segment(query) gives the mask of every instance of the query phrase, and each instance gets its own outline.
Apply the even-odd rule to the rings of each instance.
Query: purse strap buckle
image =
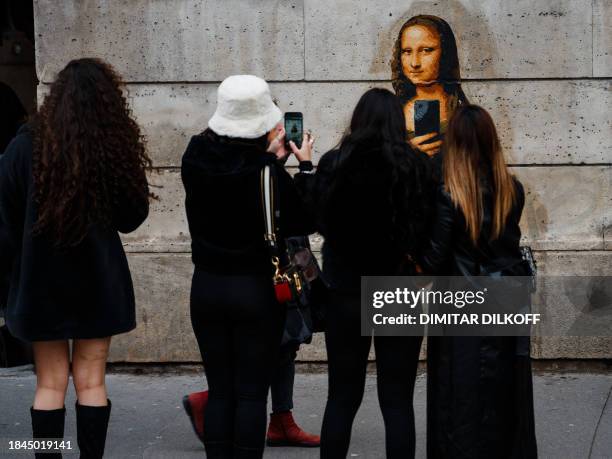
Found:
[[[275,268],[275,272],[273,276],[273,281],[275,284],[282,283],[285,279],[286,276],[283,276],[283,274],[281,274],[280,261],[278,257],[274,255],[271,259],[272,263]]]

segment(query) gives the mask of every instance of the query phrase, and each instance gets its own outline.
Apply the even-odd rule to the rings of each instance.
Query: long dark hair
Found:
[[[353,113],[349,130],[340,144],[332,185],[329,189],[324,211],[328,229],[326,239],[336,246],[350,251],[356,248],[347,246],[347,235],[358,232],[379,234],[378,247],[392,248],[413,254],[423,234],[427,211],[427,163],[421,154],[415,152],[408,146],[403,109],[398,97],[386,89],[374,88],[367,91],[360,99]],[[359,218],[359,224],[355,225],[355,218]]]
[[[507,218],[516,200],[516,191],[513,178],[506,165],[499,139],[493,120],[486,110],[476,105],[465,105],[456,110],[449,123],[446,135],[445,152],[443,157],[444,183],[454,203],[462,212],[466,221],[466,228],[474,245],[479,239],[483,215],[483,196],[480,178],[483,173],[490,174],[492,180],[493,204],[491,240],[497,239],[501,234]]]
[[[364,141],[380,141],[388,154],[391,146],[403,145],[407,142],[403,109],[397,97],[387,89],[379,88],[372,88],[364,93],[358,102],[353,112],[348,131],[341,143],[341,151],[346,154]]]
[[[439,34],[441,46],[441,55],[438,81],[442,83],[447,94],[456,96],[458,104],[467,103],[467,99],[461,87],[461,77],[456,40],[451,27],[446,21],[436,16],[426,15],[419,15],[411,18],[400,28],[394,47],[391,65],[392,75],[392,83],[394,90],[403,103],[413,98],[416,93],[416,87],[403,72],[401,58],[402,54],[401,39],[404,31],[409,27],[416,25],[421,25],[434,30]]]
[[[110,227],[113,211],[120,201],[125,199],[141,202],[150,196],[144,171],[152,165],[147,154],[139,126],[133,119],[125,97],[121,91],[122,81],[110,65],[98,59],[86,58],[71,61],[58,75],[34,120],[34,142],[33,163],[34,199],[38,206],[38,216],[34,226],[34,234],[47,234],[57,246],[74,246],[84,239],[91,225],[100,224]]]

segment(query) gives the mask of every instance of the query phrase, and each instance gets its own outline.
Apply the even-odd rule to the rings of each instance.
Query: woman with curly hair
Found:
[[[386,89],[374,88],[364,93],[355,108],[348,133],[338,147],[322,156],[315,174],[298,173],[295,178],[296,184],[317,217],[317,229],[325,239],[323,247],[323,271],[332,288],[327,311],[325,337],[328,360],[329,389],[321,436],[321,458],[345,458],[349,447],[353,421],[363,398],[369,352],[373,340],[376,353],[378,397],[386,429],[386,452],[388,458],[407,458],[415,455],[415,433],[413,403],[413,392],[422,337],[361,336],[360,311],[361,276],[376,276],[415,274],[415,266],[410,262],[423,242],[428,218],[429,185],[426,157],[413,151],[407,143],[404,115],[399,98]],[[302,162],[311,160],[295,149],[294,154]]]
[[[462,89],[460,69],[456,41],[451,26],[444,20],[436,16],[420,15],[411,18],[403,24],[396,40],[391,64],[393,88],[402,101],[408,134],[412,147],[431,156],[439,152],[442,145],[442,136],[445,132],[448,121],[457,107],[468,102]],[[415,132],[414,108],[416,100],[439,101],[440,131],[417,136]]]
[[[34,438],[63,438],[65,412],[64,403],[70,371],[76,391],[77,441],[83,458],[102,458],[111,406],[105,387],[105,368],[111,336],[135,329],[135,306],[133,288],[127,261],[118,232],[127,233],[135,230],[148,216],[149,191],[145,171],[150,164],[139,128],[133,119],[122,91],[120,78],[108,64],[96,59],[73,60],[59,73],[32,124],[22,127],[0,159],[0,274],[10,273],[10,286],[6,322],[12,335],[33,344],[37,383],[31,415]],[[71,361],[69,340],[73,340]]]

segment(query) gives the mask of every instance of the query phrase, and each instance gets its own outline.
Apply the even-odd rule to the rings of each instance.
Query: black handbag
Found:
[[[535,292],[537,288],[537,278],[536,280],[537,272],[537,265],[530,246],[521,246],[520,248],[523,265],[526,271],[526,275],[531,277],[531,291]]]
[[[274,267],[273,283],[276,299],[287,307],[287,312],[283,337],[281,345],[309,343],[314,332],[323,331],[324,327],[324,306],[328,288],[316,259],[311,250],[308,237],[304,236],[293,236],[285,239],[286,251],[281,254],[276,238],[278,231],[276,223],[280,218],[280,212],[276,202],[276,182],[274,166],[270,165],[265,165],[261,172],[261,195],[266,231],[264,237],[270,253],[271,261]],[[281,266],[281,260],[286,260],[285,264]]]

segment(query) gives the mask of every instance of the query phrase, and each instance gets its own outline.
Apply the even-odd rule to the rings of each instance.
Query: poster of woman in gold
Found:
[[[395,91],[402,101],[406,118],[406,125],[411,146],[431,156],[439,152],[447,123],[455,108],[460,104],[467,103],[467,99],[461,87],[460,68],[455,37],[449,24],[438,16],[420,15],[413,17],[403,24],[400,30],[394,47],[392,63],[392,83]]]

